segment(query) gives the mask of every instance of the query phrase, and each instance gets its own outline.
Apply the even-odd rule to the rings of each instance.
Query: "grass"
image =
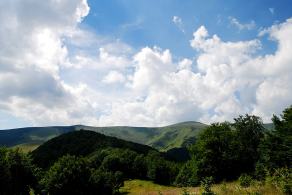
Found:
[[[39,145],[40,144],[23,143],[25,144],[20,144],[13,147],[14,148],[19,148],[22,152],[27,153],[32,151],[36,149]]]
[[[164,186],[156,184],[150,181],[136,180],[130,180],[124,182],[124,186],[120,190],[121,194],[136,195],[161,195],[159,194],[168,195],[179,195],[186,191],[193,195],[199,195],[202,193],[202,189],[199,187],[180,188],[171,186]],[[270,185],[257,182],[253,183],[250,187],[246,188],[241,187],[238,182],[230,182],[226,183],[216,184],[212,186],[212,191],[217,195],[282,195],[282,193],[274,187]]]

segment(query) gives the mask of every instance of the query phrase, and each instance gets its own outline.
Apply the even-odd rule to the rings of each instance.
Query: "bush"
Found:
[[[285,194],[287,194],[291,195],[292,193],[292,169],[284,168],[278,168],[280,169],[275,169],[273,173],[268,175],[267,180],[268,182],[280,190]]]
[[[255,172],[254,175],[255,179],[259,180],[260,181],[264,181],[266,177],[267,173],[267,169],[264,164],[260,163],[257,163],[255,168]]]
[[[199,181],[197,173],[197,169],[196,162],[192,160],[190,161],[189,161],[184,165],[183,165],[178,174],[175,181],[175,185],[179,186],[180,187],[195,186],[199,185]]]
[[[203,189],[202,195],[216,195],[214,194],[216,193],[212,192],[211,187],[213,183],[213,177],[207,177],[205,178],[201,181],[201,185]]]
[[[190,195],[190,192],[185,188],[184,187],[182,194],[180,195]]]
[[[240,186],[246,188],[250,186],[253,180],[252,177],[246,174],[242,174],[239,178],[239,182]]]

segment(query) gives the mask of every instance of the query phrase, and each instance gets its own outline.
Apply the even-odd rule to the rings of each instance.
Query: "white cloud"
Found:
[[[124,75],[116,71],[111,71],[104,77],[105,78],[101,81],[107,84],[121,83],[125,82],[126,79]]]
[[[86,1],[73,0],[40,2],[32,0],[30,1],[19,1],[2,2],[0,4],[0,22],[1,26],[0,33],[0,41],[1,45],[0,52],[0,81],[1,95],[0,107],[5,110],[16,116],[30,120],[33,124],[41,124],[67,122],[72,119],[68,113],[71,108],[78,109],[75,105],[79,105],[76,97],[66,86],[60,76],[60,67],[68,62],[68,49],[63,43],[63,37],[69,35],[89,12],[89,8]]]
[[[233,17],[229,17],[229,18],[231,25],[235,26],[236,27],[240,30],[251,30],[255,28],[256,26],[255,20],[254,22],[253,20],[248,23],[246,23],[244,24],[239,22],[238,19],[237,19]]]
[[[118,40],[101,37],[90,31],[82,29],[78,25],[82,19],[88,14],[89,8],[86,1],[74,0],[40,2],[36,0],[24,1],[0,1],[0,110],[38,125],[74,124],[81,123],[91,125],[131,125],[144,126],[163,125],[188,120],[198,120],[204,122],[230,120],[239,114],[250,113],[259,115],[268,121],[273,113],[278,114],[291,103],[292,95],[292,87],[290,80],[292,73],[292,57],[290,53],[292,49],[292,19],[264,30],[261,34],[268,34],[278,45],[276,53],[268,55],[258,55],[257,51],[261,49],[261,43],[258,39],[233,42],[225,41],[216,35],[209,36],[208,30],[202,25],[194,34],[190,44],[197,53],[195,60],[187,59],[175,60],[170,50],[146,47],[136,52],[128,45]],[[236,20],[241,29],[253,28],[241,24]],[[174,22],[182,21],[178,18],[174,18]]]
[[[241,114],[247,113],[260,115],[266,121],[270,121],[272,114],[278,114],[291,103],[292,95],[292,87],[289,81],[292,75],[291,64],[292,58],[289,53],[292,40],[289,36],[292,26],[291,20],[286,20],[288,21],[280,25],[276,25],[268,29],[270,35],[279,45],[279,49],[272,55],[257,56],[256,51],[262,48],[259,40],[232,42],[227,42],[223,41],[216,35],[209,37],[207,29],[202,26],[194,33],[194,37],[191,41],[191,45],[200,52],[196,60],[197,72],[193,72],[189,67],[190,61],[180,62],[173,62],[172,55],[168,50],[162,51],[156,48],[152,49],[148,48],[142,49],[136,56],[136,70],[134,74],[133,85],[133,91],[139,98],[132,97],[113,104],[111,111],[107,114],[100,117],[100,124],[116,124],[123,125],[128,124],[127,120],[131,120],[131,124],[138,125],[157,125],[168,124],[179,121],[188,120],[199,120],[205,122],[231,120]],[[181,63],[188,64],[182,67]]]
[[[185,33],[184,26],[182,19],[178,16],[173,16],[172,21],[179,29],[181,31],[184,33]]]

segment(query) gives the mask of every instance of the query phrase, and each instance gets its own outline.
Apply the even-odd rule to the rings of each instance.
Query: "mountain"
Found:
[[[269,130],[273,130],[274,128],[274,124],[272,123],[267,123],[263,125],[265,129]]]
[[[104,135],[96,132],[84,130],[75,131],[63,134],[48,141],[41,145],[31,153],[33,161],[39,166],[45,168],[49,166],[59,158],[63,156],[68,154],[78,156],[86,156],[100,150],[108,148],[113,148],[126,149],[134,151],[140,154],[146,154],[150,151],[156,151],[153,147],[148,146],[127,141],[113,137]]]
[[[18,146],[22,148],[35,148],[39,145],[47,141],[52,138],[68,132],[83,130],[88,130],[98,132],[108,136],[116,137],[121,139],[138,143],[150,146],[155,148],[161,151],[166,151],[170,149],[182,147],[194,142],[199,131],[208,125],[199,122],[189,121],[188,122],[184,122],[162,127],[140,127],[120,126],[98,127],[86,126],[82,125],[68,126],[37,127],[31,127],[15,129],[5,130],[0,130],[0,146],[16,147]],[[264,127],[269,130],[273,129],[273,124],[272,123],[268,124],[264,124]]]
[[[207,125],[197,122],[190,121],[162,127],[136,127],[122,126],[100,127],[95,127],[79,125],[71,126],[63,126],[41,127],[31,127],[15,129],[5,130],[0,130],[0,145],[11,147],[16,146],[22,146],[39,145],[47,141],[52,138],[68,132],[83,130],[88,130],[98,132],[108,136],[113,136],[125,140],[147,145],[151,146],[159,150],[165,151],[170,149],[175,148],[181,147],[193,142],[196,136],[200,130],[207,126]]]
[[[75,126],[55,126],[53,127],[31,127],[14,129],[2,130],[0,132],[0,145],[9,147],[18,145],[27,144],[37,144],[39,145],[52,138],[64,133],[76,130]]]

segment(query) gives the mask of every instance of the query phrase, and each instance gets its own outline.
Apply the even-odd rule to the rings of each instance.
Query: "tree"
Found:
[[[2,193],[7,194],[28,194],[31,187],[34,187],[36,184],[36,179],[34,173],[35,167],[31,164],[31,160],[28,156],[17,149],[12,149],[0,148],[0,188]]]
[[[237,132],[238,144],[238,152],[240,156],[239,157],[241,172],[244,173],[249,173],[254,171],[255,169],[256,163],[259,159],[260,154],[259,153],[258,148],[260,143],[264,136],[264,129],[263,124],[261,118],[256,116],[250,115],[246,115],[244,116],[238,116],[240,117],[233,119],[236,121],[233,125],[235,128]]]
[[[91,172],[86,159],[73,156],[68,155],[61,157],[58,161],[53,164],[47,172],[44,177],[41,181],[41,185],[43,186],[43,191],[46,193],[59,195],[57,194],[92,194],[92,186],[90,186],[89,179],[91,175]]]
[[[93,187],[92,192],[98,192],[98,194],[105,195],[113,194],[117,192],[122,185],[123,183],[123,175],[122,173],[118,171],[114,173],[105,171],[100,169],[94,170],[90,178],[90,183],[91,183]]]
[[[215,181],[238,179],[241,173],[249,173],[254,171],[257,162],[259,158],[259,154],[258,149],[260,142],[264,135],[264,130],[262,122],[260,118],[256,116],[245,115],[234,119],[235,120],[234,124],[224,123],[215,123],[203,130],[199,135],[195,144],[191,147],[192,161],[191,161],[194,165],[189,167],[196,167],[196,176],[191,176],[200,180],[206,177],[213,176]]]
[[[197,141],[193,147],[191,148],[191,152],[193,156],[192,162],[197,166],[197,178],[200,180],[206,177],[213,176],[216,181],[224,179],[231,179],[235,178],[238,174],[238,161],[237,144],[236,132],[232,129],[228,123],[215,123],[203,130],[199,135]]]
[[[123,173],[124,177],[129,178],[135,178],[136,174],[137,175],[134,169],[133,164],[134,163],[133,159],[135,159],[137,155],[137,153],[133,151],[126,149],[112,149],[112,152],[104,158],[101,165],[101,169],[108,171],[114,172],[119,171]]]
[[[10,183],[11,177],[9,168],[9,164],[6,157],[7,155],[8,150],[5,148],[1,147],[0,150],[0,188],[3,194],[8,194],[10,190]]]
[[[160,155],[158,152],[149,152],[145,159],[147,163],[147,177],[157,183],[162,184],[168,185],[174,182],[177,174],[178,170],[175,164],[171,162],[167,161],[162,157]]]
[[[177,176],[175,181],[175,185],[183,187],[188,186],[196,186],[200,184],[200,181],[198,177],[198,170],[196,161],[192,160],[191,160],[187,162],[186,162],[181,168]]]
[[[280,118],[274,115],[272,119],[275,129],[267,134],[265,138],[262,142],[260,146],[261,156],[260,163],[262,163],[269,169],[285,167],[292,167],[292,125],[292,105],[284,110]]]

